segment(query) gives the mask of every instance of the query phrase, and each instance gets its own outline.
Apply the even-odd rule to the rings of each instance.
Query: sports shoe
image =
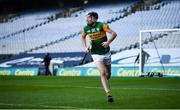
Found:
[[[112,103],[113,101],[114,103],[114,100],[112,96],[108,96],[108,102]]]

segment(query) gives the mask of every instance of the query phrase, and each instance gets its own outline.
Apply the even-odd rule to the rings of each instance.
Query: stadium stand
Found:
[[[1,28],[6,30],[1,30],[0,33],[1,33],[1,37],[0,38],[5,38],[16,35],[18,34],[29,30],[42,25],[43,24],[48,22],[48,17],[49,19],[51,15],[52,17],[56,12],[57,14],[57,10],[52,10],[50,11],[51,10],[43,12],[37,13],[38,12],[34,13],[29,13],[21,14],[21,17],[18,19],[12,22],[6,22],[1,24],[0,27]],[[35,25],[32,25],[33,24]]]
[[[80,30],[85,23],[85,20],[83,24],[82,21],[82,17],[83,16],[83,19],[85,15],[85,12],[81,17],[76,17],[64,18],[58,19],[58,20],[43,26],[38,28],[39,29],[30,30],[32,31],[28,31],[22,30],[26,32],[24,33],[18,33],[18,35],[15,34],[13,38],[11,39],[4,39],[4,42],[6,42],[17,39],[25,42],[28,41],[32,43],[34,48],[27,49],[29,48],[29,46],[31,47],[31,45],[28,46],[28,45],[24,45],[22,49],[22,44],[19,44],[20,46],[15,48],[14,51],[15,52],[20,53],[17,51],[20,51],[26,48],[26,50],[30,50],[31,53],[31,50],[37,50],[37,47],[43,47],[41,45],[45,44],[43,45],[47,46],[45,45],[50,46],[48,45],[53,43],[48,43],[49,41],[48,37],[49,38],[51,38],[50,40],[53,42],[57,41],[58,40],[60,36],[59,35],[63,36],[66,40],[67,37],[65,36],[70,36],[69,33],[72,33],[72,35],[78,33],[79,33]],[[112,14],[108,14],[108,16],[112,17]],[[106,10],[110,8],[108,7],[104,9]],[[18,43],[17,42],[15,46],[18,45]],[[75,22],[73,21],[77,21],[80,23]],[[72,32],[69,31],[73,30],[72,31]],[[70,29],[72,30],[67,30]],[[112,6],[111,8],[113,8]],[[62,26],[63,24],[63,28]],[[53,36],[54,38],[52,38]],[[54,39],[54,41],[52,40]],[[40,46],[38,45],[40,44]],[[77,51],[76,49],[75,51]],[[73,28],[74,27],[76,28]],[[47,38],[44,38],[45,37]],[[44,40],[46,41],[43,41]],[[36,42],[33,42],[34,41]],[[19,50],[16,50],[17,49]]]
[[[112,49],[117,51],[122,48],[126,48],[127,46],[131,46],[132,48],[132,45],[137,43],[139,38],[139,30],[142,29],[155,29],[168,28],[172,28],[177,25],[177,22],[179,22],[179,18],[178,20],[179,14],[178,12],[179,8],[178,1],[172,1],[172,3],[164,1],[160,3],[155,5],[150,8],[152,10],[138,11],[136,13],[132,14],[125,18],[123,13],[120,13],[120,15],[115,14],[113,18],[112,16],[114,15],[109,15],[108,11],[105,12],[107,13],[101,13],[104,14],[108,14],[103,16],[110,16],[112,17],[108,19],[107,22],[109,21],[111,27],[117,32],[119,37],[117,39],[112,45]],[[56,47],[61,47],[60,52],[63,47],[64,43],[59,43],[55,45],[50,47],[48,47],[44,50],[55,51]],[[79,38],[81,37],[79,35],[77,38],[73,38],[72,42],[75,42],[75,40],[78,42],[77,45],[80,44]],[[71,50],[70,51],[77,51],[81,49],[77,47],[81,47],[80,45],[78,46]],[[118,16],[122,16],[123,19],[120,20],[116,19],[114,19]],[[68,41],[65,41],[67,45],[72,44],[70,38],[69,44]],[[68,51],[69,51],[64,45],[64,47],[65,49],[61,51],[67,52]],[[40,50],[35,51],[37,52],[43,52],[41,48]],[[157,11],[156,7],[160,7]],[[66,47],[70,47],[72,46],[68,46]],[[114,23],[111,22],[114,21]],[[131,27],[131,29],[128,28]],[[163,18],[163,23],[162,21]]]
[[[61,10],[57,9],[45,11],[45,12],[36,13],[32,14],[32,12],[29,16],[29,14],[26,14],[20,17],[24,17],[18,21],[20,21],[21,22],[9,23],[8,23],[4,25],[8,27],[5,27],[1,26],[4,28],[9,28],[14,25],[18,26],[18,27],[14,29],[16,30],[7,31],[11,33],[5,33],[8,34],[1,37],[0,36],[0,40],[3,39],[10,37],[13,37],[15,35],[29,31],[35,29],[39,27],[48,24],[46,23],[54,22],[52,21],[59,19],[57,18],[68,17],[73,13],[80,10],[80,8],[71,8],[69,9]],[[32,25],[33,24],[35,25]],[[3,33],[2,34],[3,36]]]

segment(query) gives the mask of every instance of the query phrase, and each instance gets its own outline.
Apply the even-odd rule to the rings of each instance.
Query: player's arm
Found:
[[[109,28],[110,27],[106,24],[103,25],[103,29],[106,33],[107,32],[111,34],[111,37],[107,39],[109,40],[107,42],[103,42],[102,45],[103,46],[106,48],[110,45],[111,42],[115,39],[117,35],[116,32],[115,32]]]
[[[115,32],[112,30],[111,30],[108,32],[112,35],[111,36],[108,40],[107,42],[110,44],[116,37],[117,36],[116,32]]]
[[[88,50],[86,42],[86,35],[87,35],[84,31],[83,29],[82,34],[82,35],[81,39],[83,48],[85,52],[88,52]]]

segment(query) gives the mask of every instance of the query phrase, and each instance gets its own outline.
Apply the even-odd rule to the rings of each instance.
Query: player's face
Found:
[[[87,22],[87,24],[92,25],[97,21],[90,16],[87,16],[86,20]]]

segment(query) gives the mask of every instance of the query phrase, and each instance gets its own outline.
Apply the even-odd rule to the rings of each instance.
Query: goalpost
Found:
[[[158,77],[167,76],[180,76],[180,29],[156,29],[154,30],[141,30],[139,33],[139,75],[142,76],[146,76],[144,75],[151,76],[160,76]]]

